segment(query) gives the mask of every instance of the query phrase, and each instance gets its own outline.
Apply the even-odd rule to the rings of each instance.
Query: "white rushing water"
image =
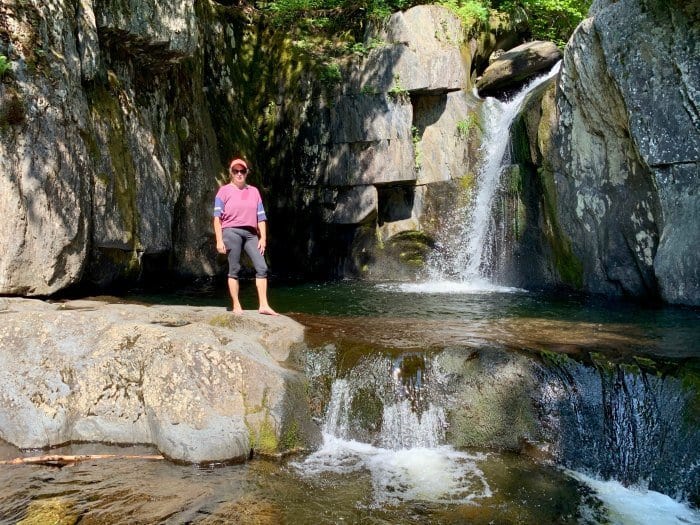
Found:
[[[478,498],[489,497],[492,492],[476,462],[486,459],[485,454],[468,454],[440,444],[444,438],[445,416],[442,408],[429,405],[419,416],[412,408],[409,399],[401,399],[384,407],[382,421],[382,430],[378,446],[349,439],[349,417],[348,410],[352,399],[349,382],[344,379],[337,379],[332,386],[331,398],[328,404],[323,432],[323,447],[304,460],[294,465],[302,475],[314,477],[324,474],[348,474],[354,472],[367,471],[370,475],[373,493],[372,505],[394,504],[404,501],[420,500],[441,503],[468,503]]]
[[[496,285],[483,278],[475,278],[468,281],[440,280],[422,282],[402,283],[382,283],[377,285],[377,288],[406,293],[429,294],[477,294],[508,293],[523,293],[527,291],[520,288]]]
[[[492,489],[482,469],[493,457],[489,454],[461,451],[444,444],[447,421],[444,409],[431,401],[422,402],[427,384],[440,379],[433,366],[415,370],[403,378],[403,359],[395,358],[391,367],[378,362],[376,371],[385,370],[395,399],[384,404],[380,434],[371,439],[373,444],[352,440],[351,413],[354,390],[366,388],[367,383],[355,384],[357,380],[337,379],[333,382],[323,429],[323,444],[320,449],[303,460],[292,464],[299,474],[307,478],[328,479],[337,476],[339,481],[352,483],[353,476],[368,476],[372,494],[366,504],[373,508],[381,508],[406,502],[419,501],[449,505],[476,504],[493,505],[491,498],[498,495],[500,488]],[[667,525],[700,524],[700,512],[661,493],[640,488],[628,488],[616,481],[602,481],[579,472],[568,470],[567,474],[591,488],[602,507],[588,501],[579,509],[585,523],[598,523],[612,525]]]
[[[302,475],[312,477],[328,474],[346,475],[353,472],[365,471],[369,472],[372,488],[372,506],[379,506],[407,501],[428,501],[438,503],[470,503],[477,499],[491,497],[491,491],[482,471],[478,467],[476,462],[486,460],[486,455],[461,452],[447,446],[428,448],[390,449],[324,434],[324,443],[322,448],[295,466]]]
[[[494,198],[500,185],[503,168],[510,164],[510,128],[528,94],[559,72],[559,65],[555,65],[547,74],[535,79],[528,84],[510,100],[502,102],[494,98],[487,98],[482,105],[483,136],[482,147],[483,162],[478,174],[475,194],[467,209],[457,211],[455,220],[462,221],[457,238],[441,240],[439,253],[428,262],[428,281],[413,288],[407,287],[402,291],[440,293],[446,289],[453,293],[509,292],[514,290],[496,285],[490,282],[493,258],[497,255],[487,252],[491,244],[489,237],[492,233],[492,210]]]
[[[677,525],[700,524],[700,512],[659,492],[637,488],[628,488],[616,481],[603,481],[578,472],[569,471],[570,475],[591,487],[606,507],[607,515],[611,525]]]

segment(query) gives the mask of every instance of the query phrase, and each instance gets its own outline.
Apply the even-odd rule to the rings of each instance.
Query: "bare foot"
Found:
[[[240,308],[234,308],[233,310],[232,308],[233,315],[239,316],[243,315],[243,310]]]
[[[280,315],[271,308],[269,307],[262,308],[262,307],[258,310],[260,314],[275,316],[279,316]]]

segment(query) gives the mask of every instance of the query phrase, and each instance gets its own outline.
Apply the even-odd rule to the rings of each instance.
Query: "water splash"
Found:
[[[469,454],[441,444],[444,440],[446,419],[443,408],[433,403],[427,387],[430,383],[424,356],[417,354],[406,354],[392,360],[387,358],[371,360],[372,374],[381,375],[375,386],[375,395],[383,400],[380,432],[374,444],[350,439],[353,434],[351,409],[354,397],[369,386],[366,379],[360,380],[352,375],[334,380],[331,389],[331,398],[328,402],[323,430],[323,447],[302,461],[292,464],[304,476],[313,478],[323,474],[346,475],[355,472],[369,472],[372,486],[372,507],[409,501],[429,501],[439,503],[472,503],[475,499],[491,497],[491,489],[476,462],[486,460],[486,454]],[[363,439],[374,440],[366,432]],[[358,365],[357,369],[364,370],[366,366]]]
[[[482,282],[489,282],[492,277],[492,264],[496,254],[490,254],[490,237],[493,233],[494,222],[492,212],[493,201],[499,187],[503,168],[510,164],[510,128],[528,94],[540,85],[558,73],[558,63],[550,72],[530,82],[510,100],[503,102],[493,98],[487,98],[482,106],[483,137],[482,146],[482,154],[483,162],[477,178],[477,188],[472,201],[465,209],[457,210],[456,216],[462,225],[458,232],[456,238],[443,240],[439,244],[441,249],[429,262],[428,276],[431,281]]]
[[[569,475],[591,487],[595,491],[596,495],[605,505],[607,513],[606,522],[615,525],[680,525],[696,523],[700,523],[700,511],[691,508],[687,505],[679,502],[664,494],[642,488],[629,488],[616,481],[605,481],[574,471],[568,471]],[[584,517],[587,513],[586,509],[582,509]]]
[[[526,290],[519,288],[496,285],[486,279],[480,278],[475,278],[468,281],[437,280],[424,282],[406,283],[384,283],[376,284],[377,288],[392,291],[397,291],[405,293],[430,294],[475,294],[477,295],[499,293],[525,293]]]

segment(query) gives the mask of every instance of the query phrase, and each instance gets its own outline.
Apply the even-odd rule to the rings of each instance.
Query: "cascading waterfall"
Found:
[[[483,282],[492,278],[492,263],[494,256],[488,252],[491,245],[490,238],[494,232],[492,208],[494,199],[500,184],[503,169],[510,164],[510,128],[528,94],[559,72],[558,64],[547,74],[535,79],[528,84],[510,100],[502,102],[494,98],[487,98],[482,106],[483,138],[482,146],[483,162],[477,178],[477,188],[470,205],[465,210],[458,210],[455,217],[464,221],[456,238],[440,240],[441,249],[429,262],[429,277],[431,281],[442,281],[456,278],[462,282]]]
[[[675,500],[696,499],[700,489],[700,469],[698,462],[700,435],[695,424],[693,391],[686,388],[680,379],[645,373],[641,368],[602,361],[593,365],[562,357],[532,361],[532,371],[539,387],[533,399],[533,415],[539,421],[542,443],[560,466],[570,469],[567,474],[594,489],[612,517],[616,516],[611,523],[692,523],[700,514]],[[361,359],[332,382],[330,397],[326,402],[323,448],[294,465],[301,475],[326,479],[331,476],[369,476],[372,488],[370,506],[378,507],[419,500],[442,504],[459,504],[490,500],[494,495],[483,471],[492,454],[468,453],[445,444],[447,413],[460,408],[454,405],[454,390],[471,383],[473,374],[483,374],[489,367],[454,368],[453,355],[410,353],[395,357],[375,353]],[[500,407],[495,389],[495,411]],[[592,518],[587,523],[607,522]]]
[[[374,505],[411,500],[423,500],[446,503],[465,503],[491,495],[491,490],[476,462],[487,458],[482,454],[468,454],[444,445],[445,416],[443,407],[433,402],[434,391],[427,391],[428,384],[423,358],[412,355],[405,355],[393,360],[387,358],[370,360],[371,376],[376,377],[373,392],[383,398],[380,431],[375,435],[365,429],[353,429],[353,402],[367,390],[367,379],[362,377],[367,370],[359,366],[360,374],[335,379],[332,385],[323,428],[324,444],[321,449],[296,466],[302,474],[316,476],[322,473],[346,474],[366,469],[371,473]],[[364,436],[362,442],[351,439],[352,434]]]

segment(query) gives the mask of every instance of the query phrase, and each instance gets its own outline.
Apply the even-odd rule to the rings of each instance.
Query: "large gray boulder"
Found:
[[[186,0],[177,0],[166,2],[145,2],[141,0],[81,0],[82,6],[93,7],[96,23],[103,37],[114,39],[116,44],[126,51],[150,59],[152,63],[161,61],[163,55],[174,61],[194,55],[201,43],[194,4]]]
[[[0,146],[0,212],[5,219],[0,227],[0,241],[5,255],[0,259],[0,294],[50,295],[82,280],[105,285],[130,272],[137,274],[148,257],[174,252],[182,273],[213,274],[215,266],[212,250],[201,253],[203,231],[209,231],[208,203],[216,185],[216,141],[204,102],[201,76],[183,84],[170,77],[184,59],[196,60],[203,44],[192,2],[95,2],[84,0],[78,4],[32,0],[8,5],[2,14],[10,31],[8,45],[0,50],[12,66],[0,84],[0,123],[3,129]]]
[[[211,307],[125,305],[83,300],[54,304],[28,299],[6,299],[1,303],[3,322],[0,332],[0,438],[21,448],[43,448],[69,442],[151,443],[170,459],[187,462],[236,461],[246,459],[252,451],[271,454],[315,446],[321,438],[317,427],[311,422],[305,397],[303,376],[280,363],[288,358],[291,350],[303,341],[303,327],[289,318],[264,316],[252,311],[239,317]]]
[[[459,18],[448,9],[435,5],[420,5],[402,12],[393,13],[380,29],[370,34],[371,38],[383,43],[370,51],[362,67],[351,72],[350,79],[345,89],[354,92],[386,92],[392,89],[415,92],[442,92],[458,90],[466,86],[469,77],[460,51],[465,39],[463,27]]]
[[[700,206],[698,167],[700,163],[700,87],[697,72],[700,68],[700,13],[691,5],[660,6],[657,2],[642,0],[623,0],[607,6],[600,5],[594,17],[582,22],[566,48],[557,97],[558,125],[553,136],[555,157],[553,161],[561,224],[571,239],[574,252],[583,265],[583,288],[589,291],[611,295],[658,296],[670,303],[700,304],[700,230],[697,219]]]
[[[3,219],[0,229],[0,242],[3,254],[0,258],[0,293],[43,294],[56,291],[78,280],[84,268],[90,229],[90,181],[92,170],[89,151],[81,135],[81,130],[88,127],[89,103],[81,88],[81,66],[75,35],[68,30],[75,14],[54,3],[47,5],[29,5],[22,3],[3,9],[4,23],[11,28],[12,38],[7,50],[1,52],[10,60],[11,68],[0,84],[0,124],[3,128],[0,144],[0,211]]]
[[[532,41],[520,45],[502,54],[488,66],[481,77],[477,81],[476,86],[480,96],[498,96],[520,87],[529,79],[538,74],[548,70],[561,59],[562,53],[553,42],[541,41]]]

